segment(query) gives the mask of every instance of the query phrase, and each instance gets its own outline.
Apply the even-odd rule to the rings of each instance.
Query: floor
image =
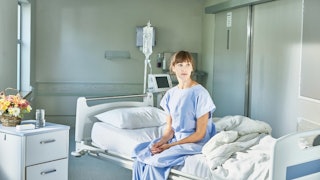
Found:
[[[103,160],[92,157],[88,155],[85,155],[81,157],[75,157],[70,154],[71,152],[75,150],[74,133],[74,128],[70,129],[69,149],[70,153],[69,154],[69,172],[68,179],[71,180],[130,180],[132,174],[131,170],[126,169],[113,164],[111,161]]]

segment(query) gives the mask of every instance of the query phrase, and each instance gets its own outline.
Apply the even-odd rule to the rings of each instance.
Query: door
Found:
[[[249,6],[222,12],[216,14],[215,19],[214,49],[213,86],[213,99],[217,107],[214,115],[221,117],[227,115],[247,115],[248,101],[249,63],[249,53],[251,8]]]

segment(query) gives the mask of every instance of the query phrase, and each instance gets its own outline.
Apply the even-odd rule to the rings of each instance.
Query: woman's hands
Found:
[[[171,139],[172,138],[174,133],[172,129],[171,128],[171,119],[169,116],[168,121],[169,119],[168,124],[170,124],[170,126],[168,126],[164,134],[165,134],[159,141],[152,145],[152,146],[150,149],[151,153],[154,154],[160,153],[169,148],[176,145],[188,143],[194,143],[200,141],[205,136],[207,123],[208,123],[209,115],[209,113],[207,113],[198,118],[197,123],[196,129],[195,133],[194,133],[187,137],[178,141],[173,142],[169,144],[168,143],[169,139]]]
[[[160,141],[152,145],[151,149],[150,150],[152,154],[155,154],[163,152],[165,150],[170,148],[171,146],[171,145],[165,142],[161,142],[161,139]]]

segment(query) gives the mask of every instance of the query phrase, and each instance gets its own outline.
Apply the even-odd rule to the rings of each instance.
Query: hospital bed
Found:
[[[312,146],[313,138],[320,134],[320,130],[297,133],[292,134],[276,139],[270,136],[270,127],[263,122],[240,116],[228,116],[220,118],[213,118],[218,132],[203,148],[203,153],[187,157],[183,166],[178,166],[171,169],[169,179],[277,179],[320,179],[320,146]],[[79,157],[85,155],[89,155],[96,158],[109,160],[118,165],[125,168],[132,169],[133,161],[130,154],[135,146],[142,142],[149,141],[157,137],[161,136],[162,130],[165,125],[161,120],[162,114],[162,110],[153,107],[153,102],[154,98],[152,92],[140,95],[134,95],[114,97],[91,98],[79,97],[77,101],[75,133],[75,138],[76,146],[71,155]],[[136,115],[141,115],[141,111],[150,113],[142,117],[147,118],[151,115],[156,123],[148,121],[138,122],[132,124],[136,127],[131,127],[130,119],[139,119]],[[124,115],[123,112],[128,113]]]

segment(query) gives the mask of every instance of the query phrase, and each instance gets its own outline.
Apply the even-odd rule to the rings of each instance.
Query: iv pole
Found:
[[[144,86],[143,93],[146,93],[147,87],[147,79],[148,71],[147,67],[148,63],[151,70],[150,58],[149,60],[149,58],[152,53],[152,49],[153,35],[153,27],[151,27],[151,25],[150,20],[145,27],[143,29],[143,43],[142,52],[143,52],[145,56],[144,71]]]

